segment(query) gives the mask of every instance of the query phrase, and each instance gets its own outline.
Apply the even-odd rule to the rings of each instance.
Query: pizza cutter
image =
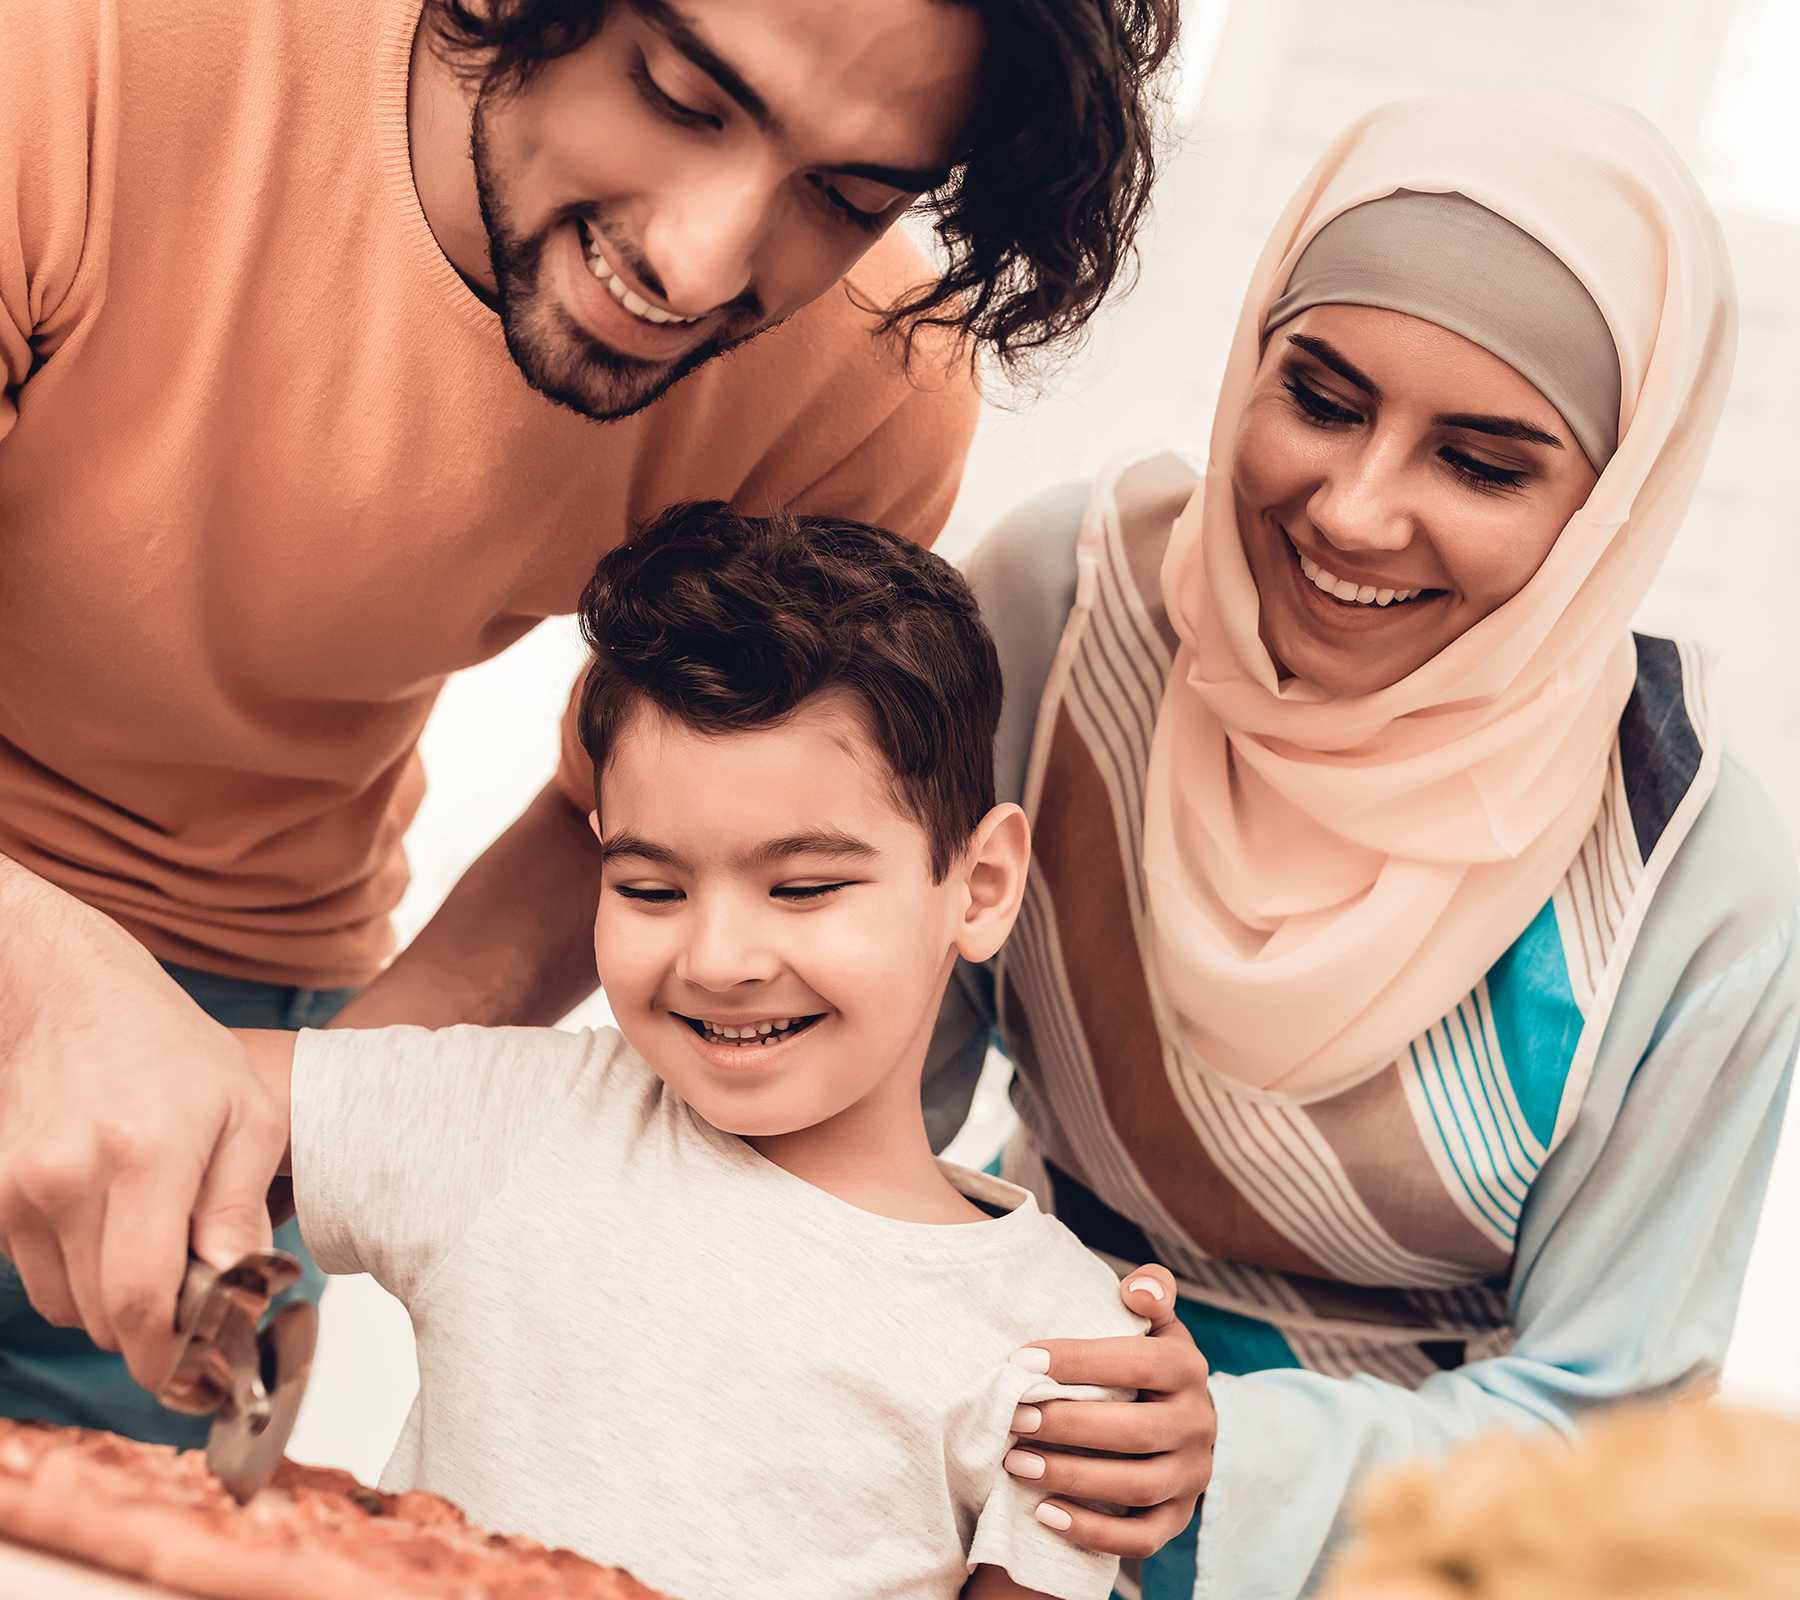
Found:
[[[156,1397],[167,1408],[190,1414],[216,1413],[206,1445],[206,1461],[216,1477],[240,1504],[247,1503],[269,1480],[282,1458],[303,1397],[316,1342],[318,1309],[308,1301],[290,1302],[259,1328],[272,1300],[299,1280],[303,1268],[291,1254],[271,1249],[251,1252],[222,1272],[191,1255],[176,1314],[176,1333],[182,1344],[176,1368]]]

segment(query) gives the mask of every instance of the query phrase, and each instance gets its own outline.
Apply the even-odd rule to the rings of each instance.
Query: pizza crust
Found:
[[[242,1508],[214,1481],[201,1456],[91,1430],[0,1419],[0,1536],[203,1600],[316,1600],[320,1595],[389,1600],[670,1600],[623,1573],[524,1537],[488,1534],[441,1497],[417,1491],[394,1495],[367,1488],[346,1472],[283,1462],[269,1486]]]

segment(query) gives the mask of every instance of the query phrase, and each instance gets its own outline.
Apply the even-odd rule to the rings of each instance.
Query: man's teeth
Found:
[[[1419,588],[1397,590],[1370,586],[1359,586],[1338,578],[1302,553],[1299,558],[1303,574],[1320,590],[1343,602],[1355,604],[1385,606],[1414,599],[1425,591]]]
[[[740,1044],[759,1043],[765,1044],[777,1042],[780,1035],[794,1028],[801,1019],[790,1018],[765,1021],[739,1026],[720,1025],[700,1018],[705,1035],[712,1039]]]
[[[590,271],[608,290],[613,297],[624,309],[640,319],[659,325],[691,323],[700,319],[679,317],[652,305],[626,286],[610,267],[596,244],[589,242],[587,258]]]

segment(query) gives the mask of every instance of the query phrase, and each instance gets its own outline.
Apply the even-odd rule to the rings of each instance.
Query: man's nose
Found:
[[[643,247],[649,271],[669,308],[684,318],[704,315],[741,298],[753,288],[755,260],[769,224],[774,195],[752,173],[734,171],[717,175],[712,182],[684,186],[671,183],[645,227]]]
[[[742,908],[715,905],[699,909],[692,921],[690,933],[675,962],[676,977],[698,989],[721,993],[746,983],[767,981],[779,974],[781,962],[766,934],[765,920]]]
[[[1409,473],[1402,449],[1373,440],[1359,450],[1333,461],[1308,503],[1308,518],[1325,542],[1345,552],[1404,550],[1418,534],[1418,516],[1409,488]]]

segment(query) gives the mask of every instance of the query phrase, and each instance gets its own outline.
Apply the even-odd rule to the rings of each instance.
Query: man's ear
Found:
[[[983,962],[997,953],[1010,933],[1020,909],[1030,860],[1030,830],[1025,814],[1017,804],[1005,803],[992,808],[975,828],[957,869],[963,876],[968,899],[953,942],[959,955],[972,962]]]

